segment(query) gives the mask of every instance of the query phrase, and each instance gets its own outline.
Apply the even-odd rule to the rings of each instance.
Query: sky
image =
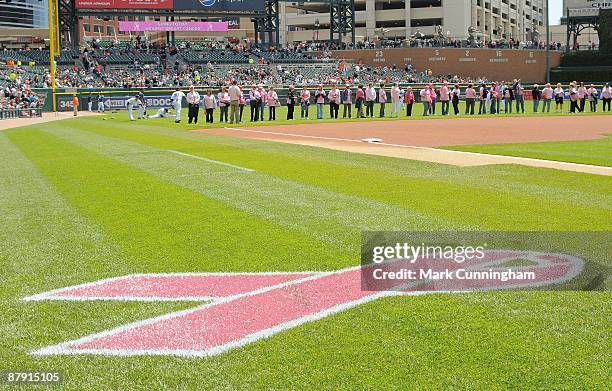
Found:
[[[561,0],[549,0],[549,16],[550,24],[552,25],[556,25],[560,24],[560,19],[562,15],[563,11],[563,1]]]

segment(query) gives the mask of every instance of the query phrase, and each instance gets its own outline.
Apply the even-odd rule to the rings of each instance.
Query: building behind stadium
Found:
[[[539,36],[545,37],[546,9],[546,0],[382,0],[355,0],[357,41],[387,38],[408,38],[414,34],[435,35],[439,33],[437,26],[441,26],[441,33],[447,38],[461,40],[468,38],[468,28],[473,27],[476,37],[488,41],[503,38],[521,41],[537,41]],[[321,3],[295,3],[280,4],[281,32],[286,33],[285,42],[308,41],[315,39],[324,40],[329,39],[329,7]]]

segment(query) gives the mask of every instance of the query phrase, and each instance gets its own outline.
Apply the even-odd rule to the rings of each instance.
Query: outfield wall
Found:
[[[546,51],[540,50],[484,49],[462,48],[393,48],[389,49],[369,50],[349,50],[325,52],[325,55],[339,59],[345,59],[356,62],[361,61],[366,65],[375,66],[396,66],[402,68],[409,63],[418,71],[431,69],[434,75],[444,75],[448,74],[473,77],[471,78],[485,77],[489,80],[505,80],[520,79],[524,81],[541,83],[546,80]],[[561,51],[550,51],[550,67],[558,67],[561,60]]]

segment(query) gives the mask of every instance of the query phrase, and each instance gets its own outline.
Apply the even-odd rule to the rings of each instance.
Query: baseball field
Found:
[[[474,118],[429,118],[335,121],[283,121],[229,125],[216,123],[191,125],[168,118],[129,121],[124,111],[33,124],[0,131],[0,372],[61,372],[61,388],[73,390],[102,389],[138,390],[187,389],[608,389],[610,384],[610,247],[604,243],[608,256],[588,261],[583,273],[557,288],[466,292],[413,292],[405,295],[364,293],[358,282],[362,231],[535,231],[609,234],[612,229],[612,120],[611,114],[487,115]]]

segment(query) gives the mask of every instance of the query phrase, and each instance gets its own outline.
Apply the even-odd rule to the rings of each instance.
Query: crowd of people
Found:
[[[23,117],[32,117],[41,115],[41,109],[44,102],[44,98],[28,88],[8,87],[0,89],[0,119]]]
[[[593,85],[587,86],[583,83],[572,82],[566,90],[559,83],[554,88],[548,83],[541,88],[536,83],[530,91],[525,89],[519,79],[511,82],[496,82],[478,85],[468,84],[463,92],[460,85],[444,81],[439,84],[429,83],[417,92],[411,87],[402,88],[398,83],[376,85],[372,83],[353,85],[333,85],[329,90],[320,85],[314,89],[290,86],[285,97],[281,98],[273,86],[255,85],[243,88],[234,80],[229,87],[221,87],[217,92],[209,88],[201,95],[193,85],[186,94],[178,87],[171,97],[172,107],[160,108],[157,113],[149,118],[170,117],[170,108],[175,110],[175,122],[180,123],[183,100],[188,103],[188,122],[197,124],[200,108],[204,109],[207,124],[215,122],[215,110],[219,110],[218,122],[233,124],[243,122],[244,109],[248,107],[251,122],[276,120],[276,109],[281,106],[287,106],[286,120],[298,119],[297,110],[301,119],[334,119],[412,116],[415,104],[421,103],[423,116],[459,114],[469,115],[525,113],[525,101],[531,101],[533,113],[550,113],[554,103],[554,112],[563,112],[565,100],[569,98],[569,113],[585,112],[587,101],[591,112],[597,112],[598,101],[602,101],[602,111],[609,111],[612,98],[612,89],[608,83],[600,91]],[[146,117],[146,99],[143,91],[127,100],[128,117],[133,121]],[[465,101],[465,110],[460,110],[459,101]],[[135,119],[133,111],[139,112]],[[328,116],[324,115],[328,107]]]

